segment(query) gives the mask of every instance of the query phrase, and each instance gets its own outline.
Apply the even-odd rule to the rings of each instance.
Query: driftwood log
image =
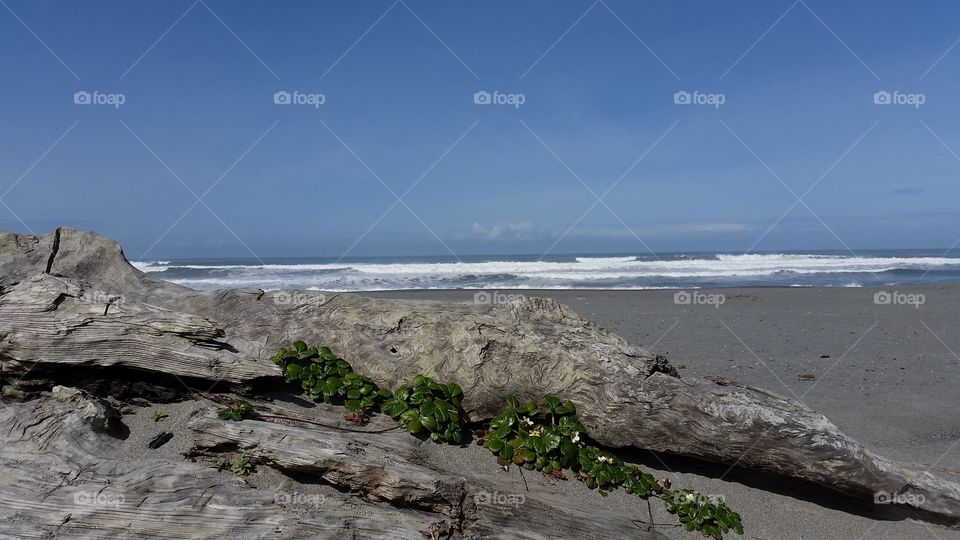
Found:
[[[110,404],[73,389],[55,387],[52,399],[0,406],[0,537],[9,538],[85,537],[96,538],[378,538],[421,540],[432,530],[438,538],[449,538],[453,531],[465,538],[541,539],[550,537],[663,539],[661,534],[644,531],[615,509],[604,509],[602,500],[571,502],[548,492],[524,493],[522,514],[510,505],[483,504],[483,497],[497,490],[491,480],[428,468],[416,462],[416,439],[403,433],[346,434],[331,430],[309,430],[257,421],[227,422],[210,413],[197,416],[188,425],[197,435],[197,451],[217,447],[235,447],[281,470],[313,476],[338,489],[319,494],[251,488],[230,473],[222,474],[202,463],[148,458],[133,462],[118,455],[117,413]]]
[[[63,228],[42,237],[0,233],[0,360],[6,373],[21,373],[36,365],[112,366],[229,383],[251,383],[280,374],[268,359],[278,347],[297,339],[329,346],[382,386],[394,387],[420,373],[460,384],[465,390],[464,407],[474,421],[491,417],[509,394],[534,399],[550,394],[574,401],[591,437],[611,447],[633,447],[721,462],[803,479],[855,497],[872,500],[876,492],[900,493],[930,515],[949,520],[960,520],[960,485],[903,467],[868,450],[839,431],[828,419],[800,404],[774,394],[724,379],[681,378],[666,360],[605,331],[557,302],[532,297],[497,306],[374,299],[354,295],[304,291],[224,290],[206,294],[151,278],[128,265],[118,244],[89,232]],[[267,441],[269,433],[246,434]]]

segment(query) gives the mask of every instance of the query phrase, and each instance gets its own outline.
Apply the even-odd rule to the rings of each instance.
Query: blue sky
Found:
[[[960,77],[960,4],[944,0],[912,5],[854,1],[654,2],[427,2],[418,0],[347,2],[62,2],[2,0],[0,19],[0,229],[45,232],[60,224],[92,229],[120,240],[130,258],[553,253],[805,249],[948,248],[960,238],[960,132],[957,87]],[[275,104],[278,90],[298,97],[323,104]],[[522,104],[474,103],[477,91]],[[675,104],[677,91],[709,104]],[[104,104],[75,104],[77,91]],[[875,104],[876,91],[903,103]]]

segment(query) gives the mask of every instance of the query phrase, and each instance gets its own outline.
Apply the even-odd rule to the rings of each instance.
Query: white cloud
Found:
[[[544,231],[529,222],[510,222],[495,224],[489,227],[485,227],[479,223],[474,223],[468,237],[485,241],[512,241],[533,240],[544,236]]]
[[[748,231],[754,228],[746,224],[731,222],[695,222],[691,223],[671,223],[629,227],[581,227],[573,229],[568,236],[577,237],[626,238],[637,236],[644,238],[679,236],[689,236],[709,234],[727,234]]]
[[[757,229],[744,223],[727,222],[670,223],[640,226],[628,228],[623,226],[599,227],[578,226],[568,231],[569,225],[548,227],[525,221],[520,222],[503,222],[487,226],[475,222],[468,233],[463,235],[463,238],[493,242],[526,241],[541,239],[555,239],[566,233],[567,238],[608,238],[612,239],[641,237],[645,238],[674,237],[737,233]]]

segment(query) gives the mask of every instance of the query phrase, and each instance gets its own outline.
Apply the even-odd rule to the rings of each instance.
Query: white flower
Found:
[[[530,431],[530,436],[540,436],[540,430],[536,428]]]
[[[534,424],[534,423],[530,418],[526,417],[523,418],[523,419],[527,424],[529,426],[533,426]]]
[[[691,493],[686,495],[686,499],[691,502],[695,500],[695,496]]]
[[[571,438],[572,442],[576,443],[580,441],[580,437],[578,432],[574,432],[572,439]]]

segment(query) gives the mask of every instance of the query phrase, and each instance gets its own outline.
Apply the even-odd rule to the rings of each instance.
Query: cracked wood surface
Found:
[[[331,494],[317,507],[293,508],[273,490],[251,488],[231,474],[218,473],[214,468],[197,463],[164,459],[146,459],[136,462],[123,461],[116,453],[121,441],[102,426],[105,416],[115,415],[108,404],[78,393],[66,392],[62,395],[54,398],[0,406],[0,537],[9,538],[39,538],[62,537],[99,539],[120,538],[208,538],[212,539],[385,537],[412,540],[422,540],[428,523],[444,519],[444,515],[374,503],[348,495]]]

